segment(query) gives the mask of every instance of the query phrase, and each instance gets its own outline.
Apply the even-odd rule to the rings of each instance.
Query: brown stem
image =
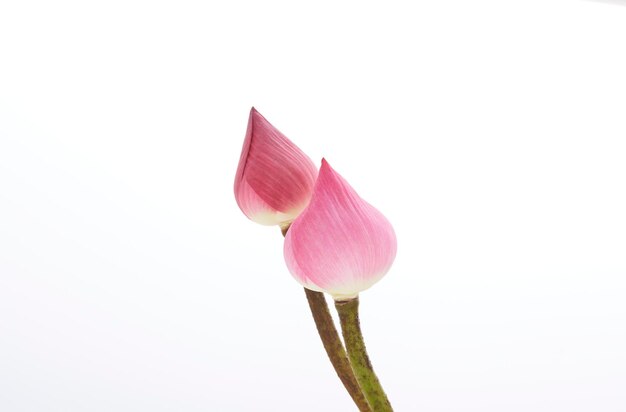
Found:
[[[317,329],[327,354],[336,372],[346,389],[361,412],[371,412],[370,407],[358,384],[351,366],[347,355],[331,316],[326,300],[323,293],[314,291],[304,288]]]

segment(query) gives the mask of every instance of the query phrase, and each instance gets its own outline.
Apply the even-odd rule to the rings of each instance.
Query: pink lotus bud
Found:
[[[359,197],[349,184],[323,160],[309,205],[292,224],[286,236],[284,247],[284,254],[287,265],[293,276],[306,288],[331,294],[337,300],[344,300],[356,297],[358,293],[369,288],[384,276],[394,261],[397,246],[395,233],[390,223],[379,211]]]
[[[317,174],[317,169],[309,157],[305,154],[283,134],[269,123],[259,112],[251,108],[247,131],[235,179],[234,189],[237,202],[244,214],[251,220],[264,225],[288,225],[308,205]]]

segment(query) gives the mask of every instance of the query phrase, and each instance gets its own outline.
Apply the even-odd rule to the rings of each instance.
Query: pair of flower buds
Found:
[[[319,172],[309,157],[252,107],[234,186],[237,203],[245,215],[251,220],[264,225],[278,225],[287,232],[284,245],[284,256],[288,268],[296,280],[308,289],[329,294],[336,300],[348,300],[357,296],[359,292],[367,289],[383,277],[393,263],[397,247],[395,233],[390,223],[379,211],[359,197],[352,187],[323,158]]]

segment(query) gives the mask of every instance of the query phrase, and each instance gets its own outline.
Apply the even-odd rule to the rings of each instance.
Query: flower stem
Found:
[[[365,397],[358,384],[351,366],[349,360],[331,316],[326,300],[323,293],[314,291],[304,288],[309,305],[319,334],[327,354],[337,374],[356,405],[361,412],[370,412],[371,410]]]
[[[358,297],[350,300],[335,302],[341,323],[342,331],[348,355],[356,378],[371,407],[373,412],[389,412],[393,411],[390,403],[373,369],[367,353],[360,326],[358,311],[359,302]]]

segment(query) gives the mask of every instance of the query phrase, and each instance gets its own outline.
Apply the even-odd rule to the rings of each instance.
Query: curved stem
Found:
[[[327,354],[337,374],[341,380],[344,386],[361,412],[370,412],[371,410],[365,397],[358,384],[351,366],[349,360],[331,316],[326,300],[323,293],[314,291],[304,288],[309,305],[319,334]]]
[[[349,358],[356,378],[371,407],[373,412],[389,412],[393,411],[390,403],[373,369],[367,353],[360,326],[358,311],[359,302],[358,297],[345,301],[336,301],[335,304],[339,315],[344,339]]]

